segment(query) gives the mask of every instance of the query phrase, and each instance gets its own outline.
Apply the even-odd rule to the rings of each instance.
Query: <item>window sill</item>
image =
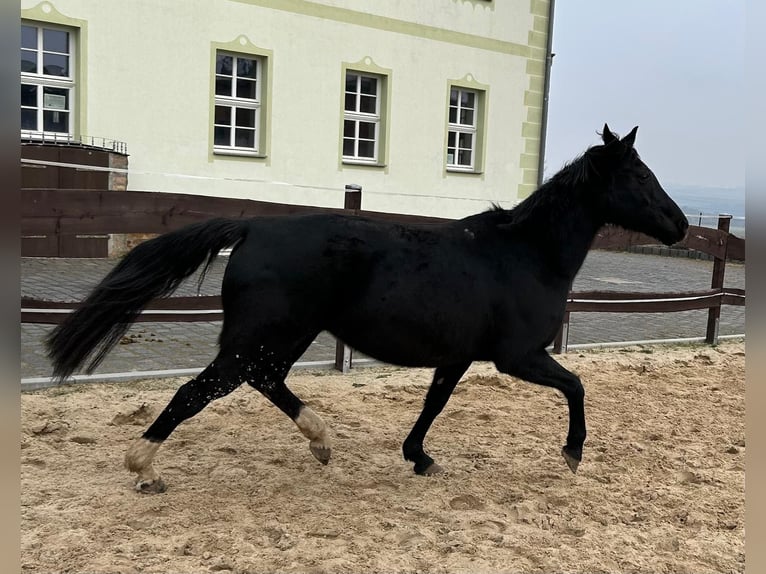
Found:
[[[266,154],[244,150],[231,149],[227,149],[213,148],[213,154],[217,156],[240,157],[245,157],[259,159],[263,159],[268,158]]]
[[[347,158],[342,158],[342,165],[365,167],[376,168],[384,168],[388,166],[384,163],[372,162],[373,161],[356,160]]]
[[[480,175],[484,172],[470,168],[446,167],[446,172],[448,173],[457,174],[476,175]]]

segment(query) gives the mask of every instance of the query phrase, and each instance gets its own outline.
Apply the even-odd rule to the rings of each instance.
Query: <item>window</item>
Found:
[[[245,153],[259,153],[260,138],[263,83],[263,59],[255,56],[246,56],[217,52],[215,67],[214,143],[214,151],[223,152],[229,151]]]
[[[74,34],[72,30],[46,25],[35,25],[26,23],[21,25],[21,48],[20,52],[21,70],[21,129],[24,135],[30,137],[41,136],[48,133],[69,135],[73,133],[74,73]]]
[[[474,171],[476,166],[478,128],[477,130],[479,95],[476,91],[460,88],[452,87],[450,91],[447,148],[447,169]]]
[[[344,161],[348,161],[364,163],[377,163],[379,159],[379,152],[381,137],[381,98],[383,81],[380,76],[364,74],[354,71],[347,71],[345,85],[343,135],[343,149],[342,153]]]

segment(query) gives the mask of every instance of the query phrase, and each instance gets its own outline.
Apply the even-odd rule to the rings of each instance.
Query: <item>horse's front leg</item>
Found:
[[[470,365],[471,362],[450,367],[440,367],[436,369],[432,383],[427,393],[423,409],[418,419],[403,444],[403,453],[405,459],[414,463],[414,472],[421,475],[430,475],[442,472],[442,468],[429,456],[424,452],[423,443],[425,436],[434,420],[443,409],[457,384]]]
[[[567,400],[569,409],[569,427],[566,444],[562,449],[562,455],[570,469],[574,473],[582,459],[582,450],[586,435],[586,429],[584,407],[584,389],[579,378],[556,362],[544,349],[512,361],[496,361],[497,368],[502,372],[529,382],[554,388],[562,392]]]

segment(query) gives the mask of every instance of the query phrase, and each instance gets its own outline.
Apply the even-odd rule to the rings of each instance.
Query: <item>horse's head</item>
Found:
[[[688,228],[688,221],[678,206],[666,193],[653,173],[640,158],[633,146],[638,127],[621,139],[609,130],[605,123],[602,136],[603,144],[589,149],[586,154],[593,169],[607,184],[599,203],[605,222],[615,224],[630,230],[641,232],[656,238],[667,245],[671,245],[683,239]]]

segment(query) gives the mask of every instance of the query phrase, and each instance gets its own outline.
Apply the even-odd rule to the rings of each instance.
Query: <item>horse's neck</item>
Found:
[[[550,186],[541,188],[537,193],[547,194],[537,200],[525,215],[525,227],[547,259],[555,265],[559,273],[572,281],[583,263],[598,230],[603,223],[585,202],[574,201],[574,198],[584,196],[577,190],[567,190]]]

